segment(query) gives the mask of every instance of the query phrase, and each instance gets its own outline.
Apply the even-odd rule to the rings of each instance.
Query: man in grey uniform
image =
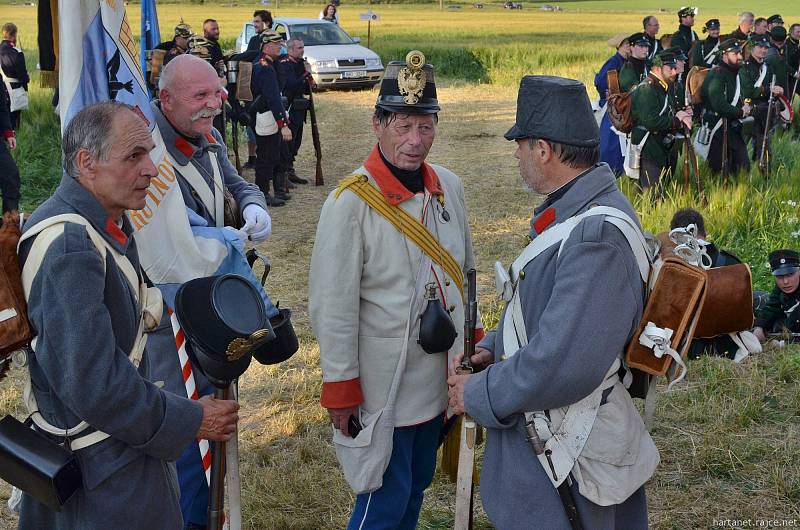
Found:
[[[584,529],[647,529],[647,507],[643,485],[656,468],[659,456],[618,374],[619,361],[626,344],[637,329],[643,309],[645,293],[640,268],[626,236],[604,214],[585,217],[563,238],[563,244],[543,245],[544,250],[521,267],[514,292],[520,302],[519,321],[513,316],[514,327],[528,338],[512,351],[506,351],[505,310],[499,330],[488,333],[478,346],[473,362],[486,368],[473,375],[454,375],[449,378],[450,405],[459,413],[464,411],[488,429],[480,489],[484,509],[495,526],[504,530],[539,528],[558,530],[572,528],[553,478],[527,440],[525,412],[541,411],[555,438],[557,417],[563,417],[565,407],[577,407],[586,396],[596,396],[594,424],[588,423],[584,448],[559,477],[566,484]],[[517,157],[524,186],[547,197],[534,211],[530,236],[548,241],[564,222],[597,206],[611,207],[629,221],[627,225],[635,234],[640,232],[635,211],[616,186],[614,175],[606,164],[598,164],[599,133],[584,86],[579,81],[547,76],[526,76],[521,82],[515,126],[506,133],[506,139],[517,141]]]
[[[141,277],[137,248],[124,210],[142,208],[150,181],[157,172],[147,153],[155,146],[142,119],[126,105],[108,101],[79,111],[64,131],[62,144],[65,173],[55,194],[35,211],[24,227],[34,236],[22,241],[20,256],[23,267],[44,252],[38,271],[34,268],[28,295],[28,315],[38,337],[28,362],[32,387],[40,417],[52,426],[67,430],[85,421],[90,426],[79,434],[65,438],[44,433],[36,420],[37,430],[74,450],[83,475],[83,487],[57,513],[26,494],[21,502],[20,529],[179,529],[182,525],[175,475],[165,461],[176,460],[186,445],[197,437],[227,441],[238,422],[238,403],[207,397],[195,402],[166,392],[150,381],[150,364],[146,351],[137,366],[129,357],[142,333],[139,328],[143,302],[119,262],[126,263]],[[48,232],[38,232],[36,224],[62,214],[80,215],[89,227],[73,221],[62,224],[62,233],[50,241]],[[99,432],[109,435],[88,443],[86,436]],[[97,232],[104,242],[102,252],[90,234]]]
[[[209,226],[223,226],[223,219],[218,219],[214,204],[225,190],[229,191],[235,200],[245,222],[250,228],[249,239],[255,243],[264,242],[271,233],[271,221],[266,209],[265,197],[257,187],[245,181],[229,161],[225,144],[219,132],[213,128],[213,119],[221,110],[221,88],[215,69],[204,60],[185,54],[175,58],[165,67],[159,81],[159,101],[152,103],[152,110],[167,152],[167,157],[175,171],[186,207],[207,222]],[[181,503],[185,520],[204,526],[208,489],[196,442],[192,441],[176,464],[181,485]],[[156,378],[164,381],[166,390],[187,398],[187,392],[169,317],[165,313],[159,326],[150,336]],[[205,376],[198,370],[193,370],[193,376],[199,396],[213,393],[213,389]],[[135,212],[131,218],[137,223]]]

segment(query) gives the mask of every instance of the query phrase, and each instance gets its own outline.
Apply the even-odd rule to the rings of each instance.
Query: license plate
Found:
[[[346,71],[342,73],[342,77],[346,79],[358,78],[362,78],[367,76],[367,72],[365,71]]]

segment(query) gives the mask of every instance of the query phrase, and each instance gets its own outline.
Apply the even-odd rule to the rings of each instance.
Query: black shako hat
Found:
[[[719,19],[713,18],[715,19],[709,19],[705,24],[703,28],[704,33],[708,31],[708,30],[719,29],[721,27]]]
[[[742,52],[742,42],[732,38],[724,40],[720,45],[718,53],[720,54],[730,52]]]
[[[175,297],[175,311],[181,326],[202,370],[214,385],[223,388],[243,373],[250,364],[253,351],[276,337],[267,317],[265,305],[256,287],[243,277],[233,274],[192,279],[180,286]]]
[[[767,20],[768,24],[773,24],[777,23],[782,24],[785,22],[780,14],[775,14],[770,16]]]
[[[751,47],[759,46],[769,48],[770,44],[769,36],[765,34],[751,34],[748,40],[748,45]]]
[[[781,276],[791,274],[800,269],[800,256],[797,251],[789,249],[782,249],[771,252],[768,257],[768,260],[774,276]]]
[[[651,44],[645,33],[641,32],[637,32],[629,36],[628,40],[631,46],[646,46],[649,48]]]
[[[768,32],[771,39],[777,42],[784,42],[787,37],[787,33],[786,29],[782,26],[775,26]]]
[[[584,85],[576,80],[552,76],[531,75],[523,77],[521,81],[517,100],[516,123],[505,135],[506,140],[514,140],[533,137],[580,147],[591,147],[598,146],[600,141],[599,129]]]
[[[699,8],[692,6],[686,6],[680,8],[677,13],[679,17],[696,16],[699,12]]]
[[[393,61],[388,64],[385,71],[376,103],[376,108],[381,108],[390,112],[408,114],[434,114],[440,111],[438,101],[432,64],[425,64],[425,57],[421,52],[414,50],[407,54],[405,61]]]

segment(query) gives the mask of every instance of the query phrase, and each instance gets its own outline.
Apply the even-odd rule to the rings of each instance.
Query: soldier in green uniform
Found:
[[[800,292],[797,288],[800,284],[800,256],[797,251],[785,249],[775,251],[769,254],[769,261],[776,285],[769,297],[767,303],[755,312],[755,326],[753,333],[763,342],[767,339],[767,333],[787,331],[793,333],[800,332]]]
[[[693,44],[699,40],[697,33],[692,28],[695,23],[695,17],[698,12],[698,7],[682,7],[678,12],[678,16],[680,23],[678,30],[673,34],[672,39],[671,46],[678,46],[684,53],[688,54]]]
[[[686,87],[685,83],[686,77],[686,66],[688,58],[679,47],[671,47],[663,51],[673,54],[675,56],[677,67],[677,74],[675,80],[671,85],[670,92],[675,104],[675,109],[680,109],[689,106],[686,100]]]
[[[720,43],[720,23],[719,19],[710,19],[705,24],[703,28],[703,33],[708,33],[708,37],[695,45],[692,52],[690,66],[697,66],[709,68],[713,65],[716,59]]]
[[[781,73],[777,57],[767,58],[769,47],[769,39],[764,35],[754,35],[749,38],[750,57],[740,69],[738,74],[741,87],[742,96],[746,101],[750,101],[753,107],[753,116],[755,120],[750,137],[753,143],[752,160],[757,161],[760,157],[767,125],[768,104],[771,94],[778,95],[783,94],[783,88],[780,84],[779,77]],[[773,111],[769,126],[770,130],[776,121],[777,114]],[[770,158],[770,143],[769,134],[766,143],[768,161]],[[776,86],[771,86],[774,80]]]
[[[788,63],[788,50],[786,45],[787,35],[786,29],[782,26],[774,26],[768,34],[770,44],[767,55],[767,61],[773,64],[777,78],[777,84],[784,88],[784,93],[788,93],[791,89],[788,85],[788,81],[790,77]]]
[[[643,30],[645,38],[647,38],[650,49],[647,58],[648,61],[652,61],[657,53],[662,50],[660,41],[657,35],[660,28],[659,22],[656,16],[650,15],[643,18]]]
[[[752,109],[750,105],[743,102],[738,74],[742,60],[742,48],[739,42],[729,38],[720,45],[721,59],[708,73],[701,90],[701,96],[705,112],[702,119],[704,126],[710,130],[710,144],[707,162],[714,173],[734,174],[741,170],[749,171],[750,165],[747,148],[741,133],[741,119],[749,115]],[[727,150],[722,149],[727,143]]]
[[[648,69],[646,59],[649,52],[649,42],[644,33],[639,32],[632,35],[628,38],[631,48],[631,54],[621,69],[619,75],[619,79],[620,89],[624,92],[628,92],[638,85],[648,74]]]
[[[691,110],[676,111],[670,93],[670,84],[674,82],[678,69],[676,57],[671,53],[662,50],[655,58],[648,76],[632,94],[632,115],[634,126],[631,136],[631,142],[637,146],[641,153],[640,164],[639,185],[643,190],[655,185],[661,188],[662,178],[669,179],[674,173],[677,162],[677,152],[673,147],[674,140],[671,136],[685,127],[691,129]]]

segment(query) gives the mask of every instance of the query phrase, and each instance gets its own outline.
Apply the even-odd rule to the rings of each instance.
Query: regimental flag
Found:
[[[142,0],[141,5],[140,60],[143,70],[143,75],[147,77],[145,51],[154,49],[161,41],[155,0]]]
[[[152,124],[153,120],[146,86],[139,61],[139,56],[128,21],[123,0],[58,0],[58,36],[59,106],[62,130],[76,113],[87,105],[108,100],[116,100],[138,108]]]

